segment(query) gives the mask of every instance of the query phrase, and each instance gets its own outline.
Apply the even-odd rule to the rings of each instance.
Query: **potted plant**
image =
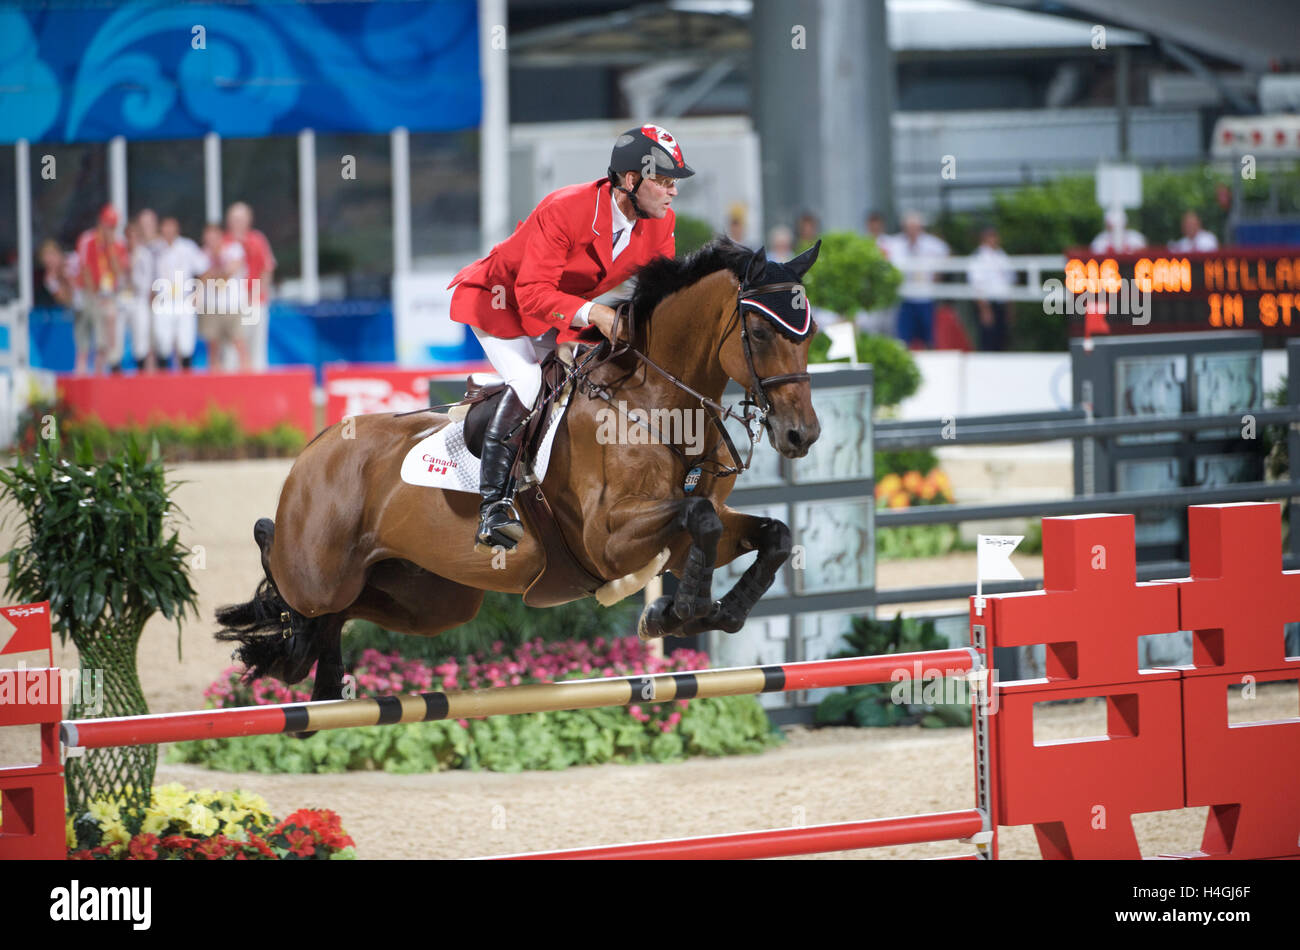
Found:
[[[102,689],[102,697],[79,689],[70,700],[69,717],[138,715],[148,712],[137,673],[136,648],[146,622],[157,612],[177,622],[178,646],[182,619],[188,611],[197,613],[197,596],[189,577],[188,551],[166,523],[175,510],[156,439],[147,453],[132,436],[121,449],[96,465],[92,445],[78,440],[72,460],[62,457],[58,438],[40,440],[30,463],[19,456],[10,469],[0,470],[0,495],[21,520],[17,543],[2,559],[8,567],[7,595],[26,602],[49,600],[53,631],[66,643],[69,636],[78,649],[81,681]],[[147,806],[157,758],[156,746],[93,749],[66,764],[68,803],[75,813],[94,798],[114,797],[129,810]]]

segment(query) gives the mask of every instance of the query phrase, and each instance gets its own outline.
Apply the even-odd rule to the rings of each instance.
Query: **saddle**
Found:
[[[543,548],[543,567],[523,594],[524,603],[533,607],[550,607],[594,594],[606,582],[587,571],[573,554],[561,531],[540,484],[531,477],[531,464],[545,435],[552,405],[561,395],[567,378],[567,364],[558,350],[547,355],[541,364],[542,386],[536,410],[528,420],[510,479],[516,486],[515,503],[524,522]],[[507,386],[497,377],[482,378],[472,375],[467,378],[465,396],[459,405],[465,406],[464,433],[466,447],[476,458],[480,458],[486,429]],[[530,474],[526,480],[520,477],[525,472]]]

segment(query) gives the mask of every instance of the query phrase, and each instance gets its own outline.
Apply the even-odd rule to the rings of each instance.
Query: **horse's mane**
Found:
[[[741,282],[754,252],[724,236],[718,236],[684,258],[659,257],[643,267],[637,274],[635,287],[630,299],[633,314],[637,324],[643,325],[665,297],[691,285],[719,270],[728,270]]]

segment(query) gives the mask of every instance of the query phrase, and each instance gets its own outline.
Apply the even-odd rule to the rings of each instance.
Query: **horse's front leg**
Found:
[[[643,611],[639,625],[639,634],[644,639],[674,634],[685,622],[707,617],[715,608],[711,586],[719,543],[724,531],[724,525],[713,504],[707,497],[686,499],[682,504],[674,528],[690,535],[691,543],[674,597],[661,597]]]
[[[720,630],[730,633],[738,632],[759,600],[773,584],[778,571],[790,555],[792,548],[792,537],[789,527],[779,520],[742,514],[724,506],[720,514],[724,530],[719,546],[718,562],[724,564],[751,550],[757,550],[758,556],[733,587],[717,602],[706,616],[684,623],[678,636],[691,636],[710,630]]]

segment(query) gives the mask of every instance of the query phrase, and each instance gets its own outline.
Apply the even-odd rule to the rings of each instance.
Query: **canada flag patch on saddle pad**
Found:
[[[404,458],[400,471],[401,480],[408,484],[480,494],[480,460],[471,453],[465,442],[465,423],[463,419],[454,420],[414,445]],[[541,483],[545,477],[555,436],[568,403],[569,393],[567,389],[552,406],[549,422],[535,459],[525,461],[536,483]]]

